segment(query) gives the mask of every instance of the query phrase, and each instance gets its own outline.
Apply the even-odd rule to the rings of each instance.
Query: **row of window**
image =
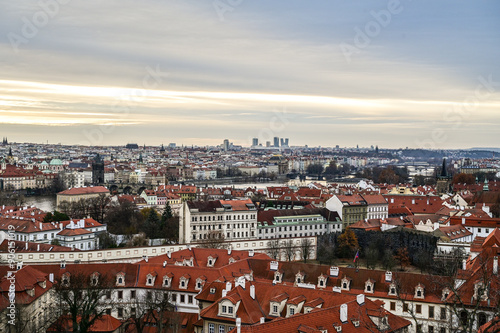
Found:
[[[226,220],[234,220],[247,219],[245,220],[251,219],[255,219],[257,215],[253,214],[248,214],[244,215],[226,215]],[[206,215],[208,216],[199,216],[199,220],[200,222],[205,221],[218,221],[223,220],[223,215],[218,215],[210,216]],[[191,222],[198,222],[198,216],[192,216]]]
[[[218,226],[218,229],[221,230],[223,226],[222,224],[214,225],[210,225],[212,224],[208,225],[198,225],[200,226],[193,225],[192,227],[193,231],[200,230],[216,230]],[[237,224],[233,224],[232,227],[233,229],[248,228],[254,228],[254,223],[239,223]],[[231,224],[225,224],[226,228],[231,228]]]

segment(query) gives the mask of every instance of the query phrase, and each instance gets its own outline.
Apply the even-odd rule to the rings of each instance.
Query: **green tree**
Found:
[[[148,238],[158,238],[158,237],[160,230],[160,219],[157,212],[153,209],[150,209],[147,217],[144,223],[143,228],[145,233]]]

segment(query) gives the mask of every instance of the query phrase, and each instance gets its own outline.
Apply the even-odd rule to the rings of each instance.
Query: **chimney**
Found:
[[[40,244],[37,244],[37,252],[40,252]]]
[[[466,220],[465,217],[462,217],[462,224],[465,224]]]
[[[498,273],[498,258],[496,255],[493,260],[493,274],[497,275]]]
[[[342,304],[340,308],[340,319],[342,323],[346,323],[347,322],[348,314],[348,309],[347,304]]]
[[[163,263],[163,267],[166,267],[167,263],[167,261],[164,261]]]
[[[263,323],[265,323],[265,317],[260,317],[260,321],[261,325]]]
[[[25,249],[28,250],[28,242],[26,242],[25,245]]]
[[[249,257],[253,257],[255,252],[254,251],[252,248],[250,251],[249,249]]]
[[[331,268],[330,266],[330,276],[333,277],[338,277],[339,273],[339,268],[337,267],[332,266]]]
[[[226,290],[227,292],[231,290],[232,289],[232,285],[230,281],[226,282]]]
[[[385,274],[385,282],[392,282],[392,272],[388,271]]]
[[[412,205],[415,205],[415,199],[412,199]]]
[[[241,333],[241,318],[237,317],[239,318],[236,318],[236,323],[237,333]]]
[[[66,266],[66,264],[65,260],[62,260],[60,266],[63,270]]]
[[[232,251],[232,249],[231,245],[228,249],[227,253],[229,254],[227,255],[231,255]]]
[[[270,270],[273,271],[277,271],[279,266],[279,265],[278,261],[271,261],[270,264]]]
[[[49,276],[49,280],[52,284],[54,281],[54,273],[50,273]]]
[[[16,269],[17,271],[22,269],[23,265],[23,262],[17,262],[16,267]]]
[[[462,270],[466,270],[466,263],[467,263],[465,258],[464,260],[463,258],[462,263]]]
[[[361,294],[357,295],[357,303],[360,305],[364,304],[365,300],[365,296],[364,294]]]
[[[224,289],[222,291],[222,297],[226,297],[227,293],[227,291],[228,290]]]
[[[255,299],[255,285],[251,285],[250,288],[250,297],[253,299]]]
[[[170,260],[171,258],[171,252],[169,251],[167,251],[167,256]]]

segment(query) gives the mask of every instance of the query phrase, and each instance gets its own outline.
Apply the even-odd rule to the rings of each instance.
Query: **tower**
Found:
[[[92,164],[92,183],[95,185],[103,184],[104,182],[104,162],[100,156],[101,155],[97,154]]]
[[[437,178],[436,190],[438,194],[444,194],[449,192],[451,184],[451,177],[448,175],[446,163],[446,158],[443,158],[443,160],[441,170]]]

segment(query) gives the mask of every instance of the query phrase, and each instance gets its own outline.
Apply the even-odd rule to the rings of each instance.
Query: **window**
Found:
[[[409,311],[408,304],[407,303],[403,303],[403,310],[404,312],[408,312]]]
[[[228,312],[229,314],[233,314],[233,307],[231,306],[228,307]]]
[[[136,297],[136,291],[135,290],[131,290],[130,294],[130,298],[133,299],[137,298]]]
[[[219,333],[225,333],[225,326],[223,325],[219,325]]]
[[[421,314],[422,312],[422,306],[421,304],[417,304],[416,307],[416,312],[417,314]]]
[[[119,308],[117,309],[118,315],[118,317],[121,318],[123,317],[123,308]]]
[[[177,298],[177,294],[172,294],[172,301],[175,302],[176,302]]]
[[[106,309],[106,313],[107,315],[111,315],[111,308],[107,308],[109,309]]]
[[[394,302],[390,302],[390,309],[391,311],[395,311],[396,309],[396,303]]]
[[[422,333],[423,332],[422,329],[422,324],[417,324],[417,327],[416,332],[418,333]]]
[[[111,290],[107,290],[109,291],[106,291],[106,297],[107,299],[111,299]]]
[[[430,318],[434,318],[434,306],[429,306],[428,309],[428,317]]]
[[[290,316],[295,314],[295,308],[294,307],[290,307],[289,311],[290,315]]]
[[[215,324],[211,323],[209,323],[208,328],[208,333],[215,333]]]
[[[440,329],[440,333],[447,333],[446,330],[446,328],[445,327],[441,327]]]
[[[278,313],[278,306],[277,305],[273,305],[273,313]]]
[[[118,299],[123,299],[123,291],[119,290],[118,293]]]
[[[434,333],[434,327],[429,325],[428,328],[428,333]]]
[[[227,313],[227,306],[224,305],[220,308],[222,308],[222,313]]]
[[[440,319],[446,319],[447,316],[446,309],[445,307],[441,307],[440,312]]]
[[[180,296],[180,303],[184,303],[185,301],[185,296],[186,295],[182,294]]]

